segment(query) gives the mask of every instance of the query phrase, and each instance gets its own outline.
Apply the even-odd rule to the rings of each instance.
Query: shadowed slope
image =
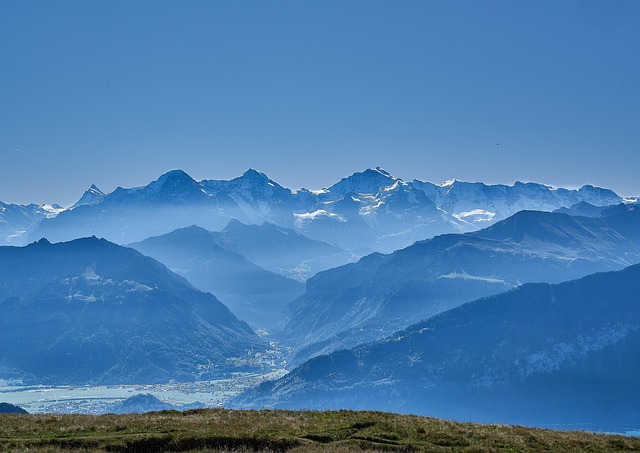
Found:
[[[51,244],[43,240],[23,248],[9,247],[0,248],[0,342],[3,346],[0,362],[1,378],[22,378],[26,382],[75,384],[88,383],[149,383],[175,380],[192,380],[200,377],[215,376],[235,368],[226,359],[247,356],[247,350],[264,351],[266,346],[251,330],[247,324],[239,320],[213,296],[199,291],[156,261],[130,249],[118,246],[102,239],[88,238],[65,243]]]
[[[640,286],[640,264],[616,272],[596,274],[561,284],[528,284],[510,292],[468,303],[410,327],[383,340],[311,359],[280,380],[265,383],[240,397],[242,404],[253,407],[308,408],[363,408],[407,412],[486,422],[524,423],[537,425],[560,424],[568,427],[581,422],[585,428],[603,426],[611,430],[618,426],[640,426],[640,411],[635,403],[640,397]]]

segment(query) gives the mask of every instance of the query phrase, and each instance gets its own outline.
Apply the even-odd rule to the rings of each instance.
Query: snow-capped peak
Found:
[[[250,168],[239,177],[231,181],[237,181],[241,187],[248,188],[253,188],[261,186],[269,185],[275,187],[277,184],[272,181],[267,175],[252,168]]]
[[[246,179],[254,179],[265,180],[269,180],[268,176],[267,175],[252,168],[249,168],[249,169],[245,171],[241,177],[241,178]]]
[[[373,172],[374,171],[379,173],[384,176],[395,179],[398,179],[385,170],[378,166],[374,168],[376,169],[370,169],[366,170],[369,171]]]
[[[86,205],[90,205],[95,204],[101,201],[105,195],[95,184],[92,184],[89,189],[86,190],[82,196],[70,209],[73,209],[79,206]]]
[[[393,186],[399,179],[379,167],[368,169],[362,172],[355,173],[348,177],[344,178],[327,190],[333,195],[343,196],[350,193],[360,193],[375,194],[386,187]]]
[[[230,181],[230,183],[234,183],[239,188],[253,192],[257,191],[262,192],[266,191],[270,192],[274,190],[279,191],[284,190],[281,186],[269,178],[267,175],[252,168],[250,168],[242,174],[243,175]]]
[[[185,172],[179,169],[169,171],[162,175],[154,182],[150,183],[148,187],[159,189],[168,184],[174,185],[178,185],[186,183],[191,184],[195,183],[195,180]]]

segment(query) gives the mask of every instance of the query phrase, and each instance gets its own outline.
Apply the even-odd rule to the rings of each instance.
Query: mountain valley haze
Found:
[[[0,451],[484,451],[637,451],[640,428],[640,203],[640,2],[629,0],[505,1],[241,1],[0,1]]]

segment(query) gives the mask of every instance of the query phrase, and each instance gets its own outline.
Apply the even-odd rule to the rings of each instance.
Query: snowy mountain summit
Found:
[[[43,237],[58,241],[93,235],[100,236],[122,244],[141,240],[195,224],[212,231],[220,231],[234,218],[246,224],[271,223],[361,254],[376,251],[388,252],[439,234],[472,231],[483,228],[523,210],[553,211],[583,202],[599,207],[619,204],[624,200],[613,191],[587,185],[577,190],[550,187],[541,184],[516,182],[513,186],[465,182],[453,180],[439,185],[418,180],[405,181],[377,166],[355,173],[326,188],[319,190],[292,190],[284,187],[255,169],[249,169],[242,176],[229,180],[195,180],[182,170],[171,170],[146,186],[131,188],[119,188],[106,195],[93,184],[76,204],[53,218],[51,214],[37,218],[23,236],[33,241]]]
[[[70,208],[72,209],[84,205],[91,205],[100,202],[105,195],[95,184],[92,184],[89,189],[85,191],[81,198]]]
[[[378,194],[382,189],[391,187],[400,180],[378,166],[374,169],[368,169],[362,172],[355,173],[352,175],[343,179],[326,190],[334,197],[344,196],[351,193],[370,194]]]

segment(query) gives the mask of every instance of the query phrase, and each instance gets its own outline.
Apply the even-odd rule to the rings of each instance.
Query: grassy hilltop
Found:
[[[180,412],[170,411],[138,415],[114,415],[96,416],[74,415],[0,415],[0,451],[56,452],[63,451],[145,452],[168,451],[217,451],[336,452],[361,451],[448,452],[607,452],[640,451],[640,439],[582,432],[566,432],[520,427],[451,422],[438,419],[376,412],[352,412],[234,411],[217,409]]]

